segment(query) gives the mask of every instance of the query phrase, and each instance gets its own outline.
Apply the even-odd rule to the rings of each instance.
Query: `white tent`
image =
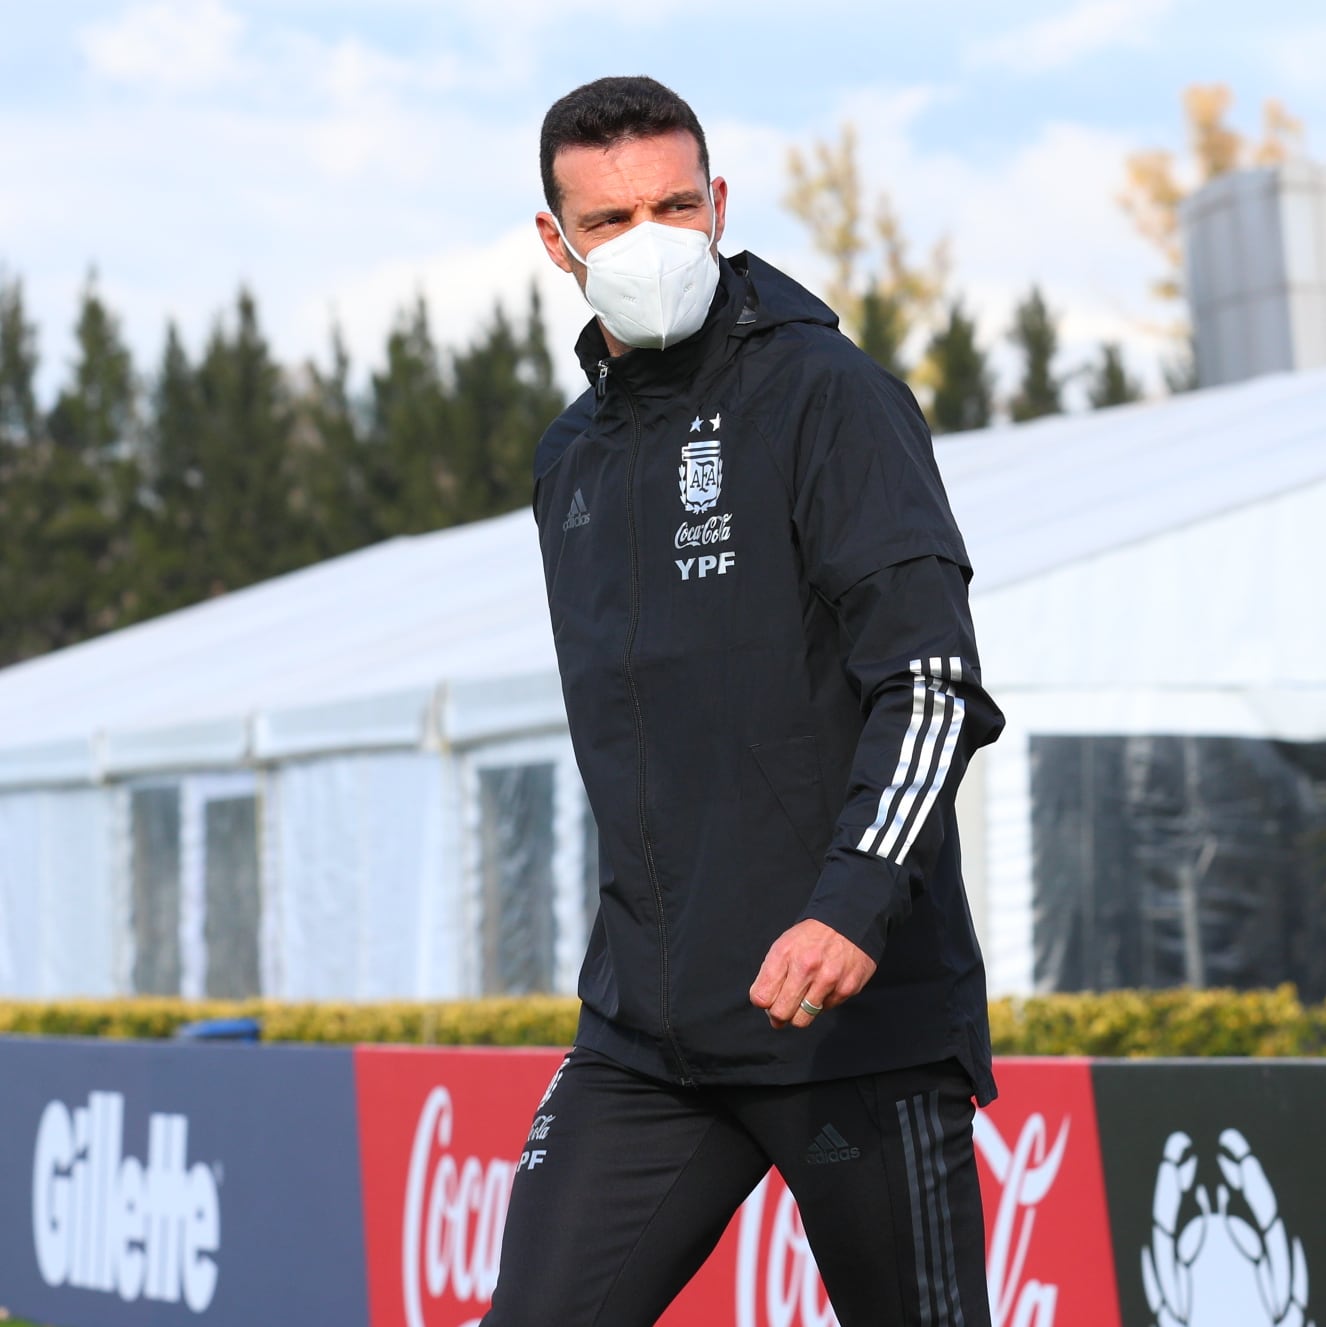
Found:
[[[521,512],[472,526],[391,542],[0,672],[0,996],[176,989],[193,995],[253,987],[285,997],[437,997],[539,984],[571,990],[592,904],[595,842],[565,732],[532,519]],[[1326,373],[1273,377],[1165,401],[941,439],[936,451],[977,572],[972,594],[987,683],[1009,715],[1008,732],[974,766],[961,802],[968,877],[995,990],[1028,990],[1050,971],[1038,956],[1034,787],[1042,737],[1208,735],[1319,744],[1326,738],[1326,623],[1318,581],[1326,547]]]
[[[584,938],[584,836],[556,833],[585,815],[562,711],[532,518],[523,513],[421,537],[397,539],[0,672],[0,993],[45,995],[171,989],[194,995],[250,988],[291,997],[455,996],[500,984],[500,953],[485,962],[474,941],[483,934],[496,951],[504,875],[480,842],[481,788],[505,770],[539,769],[531,833],[557,840],[555,916],[525,943],[539,946],[540,982],[570,987]],[[215,934],[223,918],[252,942],[228,953]]]
[[[1056,918],[1032,918],[1036,883],[1032,764],[1041,739],[1054,736],[1153,739],[1173,736],[1320,744],[1326,729],[1326,372],[1276,376],[1145,404],[968,434],[941,443],[936,451],[976,569],[973,608],[986,681],[1008,716],[1007,732],[983,755],[965,792],[964,848],[977,848],[975,901],[993,990],[1022,991],[1050,983],[1059,964],[1037,939],[1038,928],[1053,938]],[[1172,837],[1129,870],[1174,880],[1193,906],[1212,853],[1235,851],[1201,816],[1249,799],[1242,793],[1192,787],[1166,821],[1161,807],[1147,824]],[[1230,861],[1219,889],[1252,897],[1264,882],[1255,868]],[[1194,917],[1171,919],[1169,943],[1194,945]],[[1179,975],[1213,983],[1223,969],[1201,970],[1192,954]],[[1100,793],[1080,837],[1106,824]],[[1326,788],[1319,791],[1317,834],[1326,829]],[[1138,819],[1115,816],[1117,830],[1136,836]],[[1133,760],[1157,758],[1133,742]],[[1043,905],[1064,908],[1064,896],[1050,894]],[[1240,909],[1227,898],[1231,927]],[[1238,950],[1238,936],[1217,942]]]

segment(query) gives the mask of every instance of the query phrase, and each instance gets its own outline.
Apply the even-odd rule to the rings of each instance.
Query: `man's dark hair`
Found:
[[[553,171],[554,158],[562,148],[578,146],[611,147],[626,140],[660,135],[682,130],[690,133],[697,141],[700,164],[708,183],[709,161],[704,131],[690,106],[672,90],[648,76],[605,77],[577,88],[554,103],[544,117],[540,141],[540,163],[543,186],[549,209],[560,218],[562,199]]]

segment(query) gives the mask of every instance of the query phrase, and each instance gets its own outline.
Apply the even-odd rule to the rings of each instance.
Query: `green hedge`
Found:
[[[375,1042],[415,1044],[524,1046],[569,1044],[574,1034],[580,1004],[573,998],[537,996],[433,1003],[401,1002],[372,1004],[323,1002],[290,1003],[262,1000],[230,1001],[191,1001],[168,997],[137,997],[114,1000],[22,1001],[0,1002],[0,1034],[157,1039],[172,1037],[182,1025],[199,1020],[253,1018],[260,1022],[263,1041],[344,1044]]]
[[[992,1036],[997,1055],[1069,1054],[1102,1057],[1292,1056],[1326,1056],[1326,1004],[1304,1007],[1291,985],[1274,989],[1240,992],[1223,989],[1201,990],[1126,991],[1051,995],[995,1001],[990,1008]]]
[[[104,1001],[0,1002],[0,1033],[158,1039],[171,1037],[182,1024],[203,1019],[251,1017],[260,1021],[264,1042],[383,1043],[446,1045],[569,1045],[574,1035],[579,1003],[570,998],[540,996],[436,1003],[284,1003],[260,1000],[227,1002],[148,997]],[[990,1005],[995,1052],[1002,1055],[1179,1056],[1326,1056],[1326,1005],[1304,1006],[1290,985],[1270,991],[1180,990],[1066,994],[997,1000]]]

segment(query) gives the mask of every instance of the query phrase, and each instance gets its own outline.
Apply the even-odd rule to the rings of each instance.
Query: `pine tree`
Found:
[[[19,537],[11,554],[18,584],[16,596],[22,618],[18,657],[26,657],[71,645],[117,626],[120,620],[119,603],[126,571],[128,540],[111,478],[97,462],[58,445],[47,438],[26,450],[12,480],[21,513],[14,532]]]
[[[1020,422],[1051,414],[1062,413],[1061,389],[1062,381],[1053,373],[1053,362],[1058,350],[1058,334],[1055,320],[1047,307],[1038,287],[1033,286],[1028,296],[1016,309],[1009,340],[1019,347],[1025,357],[1019,389],[1010,403],[1010,412],[1014,421]]]
[[[259,326],[256,302],[246,289],[237,296],[234,333],[217,323],[196,374],[200,403],[199,455],[202,575],[209,595],[239,588],[304,564],[309,551],[308,522],[294,500],[291,451],[292,413],[282,371],[272,358]]]
[[[426,299],[421,294],[410,311],[401,313],[388,339],[385,371],[373,375],[367,477],[377,525],[386,534],[421,533],[449,525],[456,519],[458,482],[450,452],[451,414],[442,378],[441,360],[432,336]]]
[[[35,381],[38,364],[37,328],[27,320],[21,283],[17,278],[10,280],[0,271],[0,464],[7,450],[35,442],[41,429],[35,393]]]
[[[519,336],[498,303],[490,323],[478,341],[454,360],[452,403],[454,459],[459,485],[457,519],[470,520],[503,513],[529,502],[532,488],[532,462],[538,439],[565,402],[554,386],[537,288],[532,287],[525,329]]]
[[[906,318],[898,298],[894,295],[875,288],[866,292],[861,299],[861,325],[858,343],[861,349],[889,372],[901,379],[907,379],[908,369],[902,358],[902,346],[907,333]]]
[[[269,353],[252,296],[240,291],[232,318],[219,320],[196,366],[172,324],[145,405],[115,316],[101,298],[91,277],[83,293],[76,329],[77,352],[47,423],[35,403],[36,330],[26,319],[19,283],[0,281],[0,665],[66,645],[111,627],[156,615],[399,532],[424,531],[505,511],[529,500],[532,452],[547,423],[561,408],[537,292],[532,289],[526,322],[517,327],[498,309],[481,335],[444,370],[422,299],[398,323],[388,342],[386,370],[374,377],[370,401],[357,403],[351,392],[349,356],[334,329],[330,370],[310,367],[298,395]]]
[[[307,382],[296,404],[298,449],[297,468],[300,486],[308,502],[316,558],[331,557],[373,543],[385,533],[373,499],[370,446],[363,412],[350,391],[350,358],[339,326],[333,326],[331,337],[331,368],[325,372],[314,363],[307,366]]]
[[[174,323],[169,323],[160,365],[150,393],[149,421],[145,430],[143,464],[144,477],[143,494],[134,525],[134,560],[138,573],[126,596],[126,613],[133,620],[140,620],[196,602],[207,594],[208,572],[203,515],[202,404],[197,376]]]
[[[162,504],[168,506],[196,506],[203,479],[201,449],[202,405],[196,371],[190,362],[177,327],[173,322],[168,323],[161,363],[152,393],[152,421],[147,452],[147,465],[151,487]]]
[[[985,352],[977,345],[975,323],[963,311],[961,298],[950,303],[947,323],[930,341],[928,355],[936,379],[930,413],[931,426],[936,433],[956,432],[984,427],[990,423],[993,409],[993,377]]]
[[[27,629],[28,576],[32,560],[41,553],[32,545],[38,526],[28,478],[30,457],[39,440],[41,424],[35,397],[35,379],[38,363],[36,328],[26,316],[21,283],[0,273],[0,667],[29,656],[41,649]]]
[[[124,617],[124,598],[130,570],[132,512],[137,498],[138,468],[136,455],[137,391],[130,356],[120,336],[118,321],[96,294],[94,277],[84,290],[75,331],[77,350],[70,375],[44,428],[34,435],[32,422],[23,425],[29,439],[13,456],[5,484],[7,599],[16,614],[5,633],[4,653],[11,660],[70,645],[119,625]],[[13,412],[18,417],[36,410],[30,403]],[[22,401],[22,389],[10,392],[10,402]],[[16,357],[35,366],[35,355]]]
[[[547,328],[543,318],[541,297],[537,282],[531,282],[525,333],[522,349],[522,379],[532,391],[541,395],[539,406],[552,409],[545,425],[565,408],[565,398],[555,384],[552,358],[548,344]]]
[[[1140,400],[1142,393],[1141,386],[1128,374],[1119,343],[1102,343],[1100,350],[1101,359],[1095,364],[1088,366],[1088,398],[1094,410]]]
[[[85,285],[75,332],[77,350],[72,381],[60,394],[48,420],[49,434],[58,445],[95,461],[131,455],[138,444],[138,392],[129,351],[122,338],[119,320],[109,311],[97,292],[95,271]]]

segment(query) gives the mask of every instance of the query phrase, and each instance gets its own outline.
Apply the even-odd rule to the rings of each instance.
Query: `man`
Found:
[[[516,1174],[489,1327],[641,1327],[654,1322],[706,1257],[735,1211],[772,1163],[788,1181],[840,1324],[987,1324],[981,1213],[971,1138],[972,1101],[993,1098],[984,974],[959,873],[953,793],[970,752],[995,737],[1003,720],[981,687],[966,598],[967,560],[912,396],[843,337],[829,308],[755,256],[717,257],[729,190],[709,169],[704,133],[687,103],[649,78],[609,78],[579,88],[549,109],[540,148],[547,209],[536,221],[551,262],[576,278],[595,314],[576,347],[592,385],[549,430],[537,450],[535,506],[572,741],[601,837],[601,903],[579,985],[584,1008],[575,1045],[536,1111],[541,1164]]]

